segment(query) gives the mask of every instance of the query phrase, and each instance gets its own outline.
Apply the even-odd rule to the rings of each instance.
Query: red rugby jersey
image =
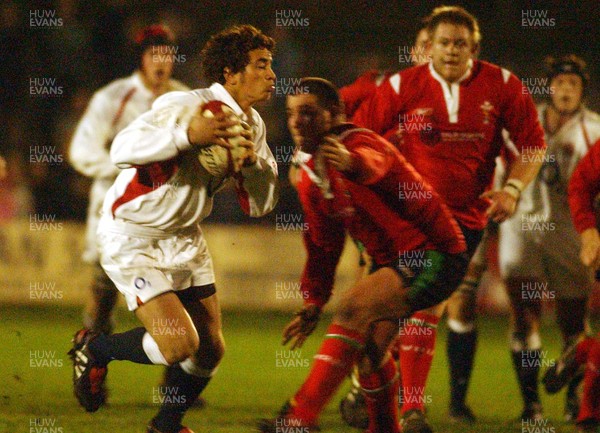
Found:
[[[351,124],[344,124],[332,130],[353,155],[356,176],[348,176],[328,167],[324,169],[327,176],[319,176],[315,166],[318,154],[304,164],[300,180],[297,186],[308,229],[304,233],[304,242],[308,255],[301,282],[301,291],[308,294],[306,302],[321,305],[326,303],[331,293],[336,267],[344,245],[346,231],[355,239],[361,241],[376,264],[383,265],[396,262],[401,255],[412,251],[433,249],[449,253],[459,253],[466,250],[465,241],[458,225],[443,201],[404,158],[393,145],[371,131],[357,128]]]
[[[385,73],[375,70],[370,70],[358,77],[354,82],[347,86],[342,87],[339,91],[341,97],[344,102],[346,116],[350,119],[354,114],[360,105],[362,103],[373,95],[378,87],[389,77],[390,73]]]
[[[508,130],[512,141],[521,154],[529,152],[537,148],[545,148],[544,134],[532,98],[517,77],[507,70],[483,61],[474,61],[470,70],[458,83],[449,86],[429,64],[413,67],[392,75],[378,88],[373,96],[359,107],[353,119],[356,124],[373,130],[396,144],[404,156],[444,199],[459,222],[472,229],[483,229],[488,221],[484,213],[490,202],[478,197],[491,187],[496,158],[500,153],[503,145],[502,128]]]
[[[594,201],[597,195],[600,194],[600,139],[590,149],[588,152],[579,162],[569,181],[568,196],[571,215],[576,230],[580,233],[586,230],[597,226],[596,215],[594,208]]]

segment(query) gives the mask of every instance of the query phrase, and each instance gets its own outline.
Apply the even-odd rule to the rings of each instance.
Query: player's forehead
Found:
[[[271,64],[273,59],[271,51],[265,48],[257,48],[259,49],[254,49],[248,52],[249,60],[249,64]]]
[[[583,83],[583,81],[580,75],[573,73],[560,73],[553,77],[552,81],[555,82],[562,82],[579,83]]]
[[[307,93],[299,93],[294,95],[288,95],[286,99],[286,106],[288,110],[293,109],[299,110],[302,109],[319,109],[318,99],[315,94]]]
[[[432,39],[437,40],[448,40],[452,41],[461,40],[471,40],[473,35],[467,26],[460,24],[453,23],[447,22],[440,22],[437,26],[433,32]]]
[[[171,53],[173,50],[170,45],[162,44],[160,45],[150,45],[145,48],[142,55],[166,54]]]

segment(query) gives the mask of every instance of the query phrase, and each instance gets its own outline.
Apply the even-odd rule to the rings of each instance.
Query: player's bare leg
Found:
[[[397,319],[410,314],[407,299],[409,290],[396,272],[390,268],[381,268],[358,282],[346,293],[340,303],[332,324],[330,325],[307,378],[299,390],[286,406],[276,421],[266,421],[259,426],[262,432],[275,432],[277,425],[291,425],[298,420],[309,431],[316,425],[318,416],[355,364],[361,360],[361,385],[367,396],[367,405],[370,421],[370,433],[398,433],[397,408],[397,374],[395,362],[386,355],[387,346],[395,338],[397,331]],[[387,319],[392,323],[384,323]]]
[[[181,426],[181,422],[186,412],[194,403],[202,391],[206,387],[214,373],[224,353],[225,349],[221,326],[221,315],[218,299],[216,293],[204,299],[199,288],[191,288],[183,291],[176,293],[191,318],[197,332],[199,340],[198,350],[192,355],[183,361],[168,367],[165,379],[165,388],[169,394],[175,393],[177,398],[171,398],[167,395],[157,415],[152,421],[148,431],[152,433],[157,432],[177,432]]]
[[[563,341],[563,351],[584,336],[587,329],[589,329],[589,324],[586,317],[587,311],[587,296],[582,298],[558,298],[556,301],[556,319],[562,335]],[[569,422],[575,422],[579,411],[580,401],[579,403],[578,387],[583,377],[580,375],[571,380],[568,385],[564,413],[565,420]]]
[[[90,288],[91,295],[86,306],[84,314],[84,327],[100,333],[111,334],[114,328],[114,321],[112,317],[112,313],[117,302],[119,292],[113,283],[102,268],[98,262],[93,265],[93,279]]]
[[[527,295],[531,287],[540,286],[530,279],[511,278],[506,281],[506,285],[511,303],[512,310],[511,321],[511,354],[525,408],[520,418],[524,420],[542,420],[542,408],[538,388],[538,377],[541,364],[541,340],[539,332],[541,311],[541,298]]]
[[[136,314],[145,326],[132,329],[126,332],[112,335],[100,334],[85,328],[77,332],[73,341],[74,345],[70,353],[73,360],[73,378],[76,395],[81,405],[87,410],[92,412],[98,410],[105,402],[104,382],[108,363],[113,360],[126,360],[143,364],[158,364],[169,365],[183,360],[194,354],[198,347],[198,336],[190,317],[175,294],[170,291],[151,299],[136,309]],[[157,331],[161,324],[176,323],[180,330],[176,333],[162,333]]]

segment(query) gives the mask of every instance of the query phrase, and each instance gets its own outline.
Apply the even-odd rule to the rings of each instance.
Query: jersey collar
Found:
[[[209,90],[215,94],[217,98],[228,105],[234,110],[235,114],[239,117],[244,121],[250,123],[254,123],[254,119],[248,119],[248,117],[243,111],[235,100],[222,84],[218,83],[214,83],[210,86]]]
[[[144,85],[141,75],[141,72],[137,69],[132,75],[131,77],[133,84],[137,90],[138,91],[142,93],[144,95],[152,98],[153,99],[156,97],[153,92]]]

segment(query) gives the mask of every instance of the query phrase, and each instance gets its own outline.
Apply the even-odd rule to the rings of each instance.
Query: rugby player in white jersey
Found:
[[[570,217],[567,189],[571,175],[577,164],[600,135],[600,116],[584,107],[583,100],[588,80],[584,61],[572,54],[558,59],[549,59],[548,83],[550,90],[550,102],[537,107],[540,121],[543,126],[548,147],[543,166],[534,181],[523,190],[517,210],[512,218],[500,226],[499,258],[501,274],[505,281],[511,302],[513,323],[510,348],[524,404],[522,419],[542,419],[542,407],[538,392],[538,373],[544,361],[539,331],[542,299],[555,299],[557,321],[565,347],[582,335],[586,327],[586,306],[593,282],[592,271],[579,260],[580,239]],[[568,420],[574,420],[578,411],[578,402],[576,394],[576,381],[568,389],[565,416]],[[518,158],[531,158],[531,154],[520,154]]]
[[[234,181],[241,208],[250,216],[259,217],[271,211],[278,199],[277,165],[266,141],[266,129],[262,118],[252,107],[255,103],[269,99],[275,88],[275,75],[271,67],[274,40],[252,26],[244,25],[229,28],[211,37],[202,51],[204,76],[213,83],[209,88],[183,92],[172,92],[156,100],[151,109],[118,134],[111,149],[111,159],[122,171],[106,195],[98,231],[101,264],[143,326],[120,334],[106,335],[84,329],[75,334],[73,351],[75,395],[87,411],[95,411],[104,403],[106,367],[111,360],[127,360],[142,364],[169,365],[165,385],[172,393],[148,425],[148,433],[191,433],[190,429],[181,425],[182,418],[212,377],[224,352],[220,312],[211,257],[199,224],[211,212],[213,196],[227,181]],[[241,170],[233,176],[217,177],[210,175],[199,162],[198,155],[201,148],[213,145],[230,147],[226,139],[238,135],[226,129],[239,123],[222,113],[210,119],[202,116],[201,105],[214,99],[224,102],[249,126],[240,145],[246,149]]]
[[[71,142],[69,156],[71,164],[80,174],[93,179],[89,197],[86,231],[86,246],[82,259],[93,266],[93,280],[90,288],[91,294],[84,316],[84,326],[95,331],[111,334],[114,326],[111,317],[119,293],[100,265],[97,249],[96,232],[104,197],[120,171],[110,159],[110,148],[115,135],[141,114],[150,109],[155,99],[166,92],[177,90],[189,90],[185,85],[171,78],[173,67],[173,56],[168,48],[175,43],[173,35],[167,27],[160,25],[153,25],[143,29],[136,38],[139,67],[132,75],[114,81],[98,90],[94,95],[79,123]]]

